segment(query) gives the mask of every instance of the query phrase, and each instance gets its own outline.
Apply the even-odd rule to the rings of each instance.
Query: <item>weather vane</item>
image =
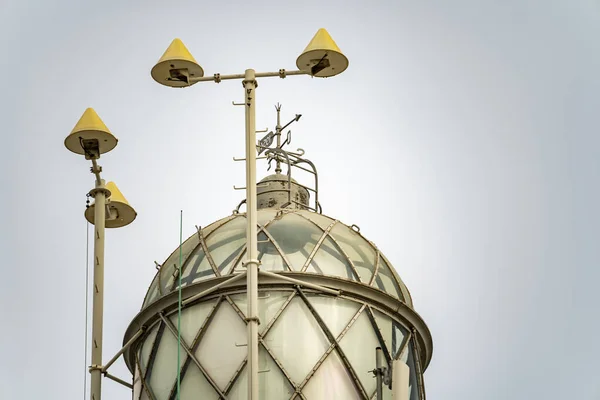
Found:
[[[272,150],[276,149],[282,151],[284,146],[291,143],[291,131],[287,131],[286,139],[281,143],[282,131],[294,122],[298,122],[302,115],[297,113],[294,118],[285,125],[281,127],[281,119],[280,114],[282,105],[278,103],[274,106],[277,112],[277,126],[276,124],[275,132],[271,131],[264,136],[257,144],[258,155],[262,154],[267,149],[267,155],[270,155],[269,160],[269,170],[271,166],[270,163],[274,158],[276,161],[276,166],[275,173],[281,173],[281,159],[279,155],[279,151],[273,151],[269,152],[268,150]],[[276,146],[273,148],[269,147],[272,145],[275,138],[276,138]],[[304,153],[302,149],[298,149],[301,155]]]

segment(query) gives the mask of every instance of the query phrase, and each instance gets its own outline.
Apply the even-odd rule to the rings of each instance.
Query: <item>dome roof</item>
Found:
[[[332,218],[306,210],[286,210],[260,209],[258,213],[258,258],[261,262],[260,268],[267,271],[278,272],[290,271],[332,276],[361,283],[380,290],[412,307],[412,302],[409,292],[392,266],[375,246],[354,229]],[[183,287],[218,276],[231,275],[242,271],[242,262],[245,258],[246,232],[246,220],[244,212],[226,217],[213,223],[188,238],[182,245],[182,272],[181,281]],[[162,265],[148,291],[142,308],[178,288],[179,246]]]

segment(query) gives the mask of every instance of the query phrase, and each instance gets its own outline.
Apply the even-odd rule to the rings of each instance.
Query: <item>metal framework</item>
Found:
[[[261,334],[259,340],[261,347],[275,363],[293,390],[290,400],[297,398],[305,398],[302,391],[326,359],[332,352],[336,352],[342,360],[346,371],[351,378],[362,399],[372,399],[377,394],[374,390],[367,392],[352,364],[344,354],[341,344],[343,339],[352,328],[358,318],[364,315],[368,317],[374,332],[381,332],[374,312],[379,311],[394,320],[396,320],[377,306],[362,302],[356,312],[337,336],[333,335],[325,320],[318,312],[312,304],[309,296],[323,295],[314,290],[305,290],[298,287],[288,289],[284,292],[290,294],[271,320],[267,322],[267,326]],[[291,303],[295,299],[301,299],[304,305],[308,308],[329,341],[329,346],[302,382],[294,382],[283,363],[267,344],[272,329],[280,320]],[[231,297],[244,292],[238,288],[227,293],[206,297],[201,301],[212,302],[212,309],[202,324],[195,337],[193,343],[182,342],[182,348],[188,356],[181,368],[181,376],[184,377],[191,364],[195,364],[221,399],[227,399],[227,395],[239,380],[242,373],[247,364],[247,357],[242,361],[224,390],[220,389],[208,371],[194,355],[202,339],[218,310],[222,307],[232,307],[243,323],[247,324],[245,314]],[[168,318],[177,312],[172,310],[170,314],[164,313],[159,314],[160,319],[149,328],[147,332],[156,331],[156,336],[150,344],[152,348],[147,366],[140,366],[144,377],[142,381],[142,385],[147,396],[151,399],[157,399],[147,381],[153,365],[163,335],[170,334],[177,339],[177,328]],[[387,360],[398,359],[407,354],[407,350],[413,352],[415,361],[411,368],[419,372],[417,376],[422,373],[418,353],[418,346],[410,329],[401,324],[403,333],[402,340],[395,352],[391,350],[392,343],[387,343],[381,334],[376,335],[382,346]],[[425,399],[423,387],[419,378],[418,392],[420,400]],[[259,293],[271,293],[284,290],[278,288],[273,290],[260,288]],[[176,392],[176,381],[170,392],[169,399],[174,400]],[[339,298],[356,302],[355,298],[343,295]],[[136,353],[136,361],[139,366],[139,358],[137,354],[140,350],[138,346]]]
[[[375,255],[373,262],[373,271],[368,277],[364,277],[357,271],[356,260],[349,256],[340,242],[340,238],[332,232],[336,226],[347,228],[344,224],[337,220],[318,214],[296,210],[278,210],[274,217],[269,219],[264,225],[257,224],[257,233],[259,238],[263,236],[265,240],[259,240],[259,253],[263,253],[270,246],[274,247],[283,260],[283,270],[295,271],[296,270],[277,241],[269,231],[269,226],[289,214],[297,215],[321,232],[321,236],[299,271],[306,272],[317,252],[322,250],[322,245],[326,240],[333,244],[332,248],[337,252],[349,269],[347,279],[358,281],[375,287],[390,294],[412,306],[412,301],[408,290],[382,253],[356,229],[352,229],[361,239],[371,247]],[[184,248],[184,257],[185,261],[182,267],[183,281],[184,286],[203,279],[243,272],[241,261],[246,254],[246,244],[243,240],[243,221],[246,214],[236,213],[231,216],[216,222],[205,229],[208,233],[189,238],[184,245],[191,244],[189,251]],[[242,243],[236,250],[232,252],[233,259],[227,259],[219,265],[215,262],[206,242],[222,229],[231,226],[235,221],[239,222],[237,239]],[[164,264],[157,274],[144,301],[144,306],[177,288],[176,270],[174,262],[171,271],[167,269],[170,264],[169,260],[176,256],[178,252],[174,252]],[[203,266],[211,268],[200,271],[189,271],[201,265],[190,265],[193,261],[193,256],[201,252],[208,262]],[[392,288],[386,290],[386,286],[381,277],[380,273],[384,273],[391,281]],[[321,223],[314,222],[317,215],[321,219]],[[365,259],[370,256],[362,255]]]
[[[263,270],[259,275],[259,293],[269,296],[276,291],[285,291],[290,294],[270,321],[261,321],[266,327],[259,335],[259,349],[271,359],[290,386],[292,393],[290,399],[305,399],[303,391],[330,354],[334,353],[341,359],[345,369],[361,399],[373,399],[377,391],[367,390],[359,377],[360,371],[355,371],[340,345],[359,317],[366,316],[378,342],[383,349],[387,362],[412,355],[412,369],[418,372],[417,388],[420,400],[425,398],[421,375],[431,356],[431,338],[425,325],[412,309],[408,292],[385,258],[374,245],[363,237],[358,231],[326,216],[307,211],[293,210],[261,210],[258,217],[264,224],[257,224],[257,234],[259,245],[259,260],[267,249],[281,257],[281,270],[268,272]],[[245,376],[248,366],[248,357],[242,360],[224,388],[219,386],[201,361],[193,356],[216,313],[223,307],[230,307],[247,327],[248,322],[242,307],[237,305],[235,296],[245,293],[242,282],[245,272],[240,267],[245,251],[244,214],[234,214],[203,229],[184,243],[185,261],[182,269],[183,277],[184,309],[212,301],[212,309],[191,343],[182,343],[182,352],[188,355],[181,367],[182,383],[192,364],[200,370],[202,375],[221,399],[225,399]],[[156,399],[148,380],[161,338],[164,334],[178,335],[177,330],[168,318],[175,312],[174,303],[178,280],[168,271],[166,261],[152,284],[163,288],[150,288],[141,313],[130,327],[148,327],[146,333],[125,357],[132,371],[140,370],[144,377],[136,382],[143,387],[141,399]],[[308,309],[330,344],[303,381],[295,381],[286,367],[286,362],[278,357],[268,343],[272,330],[285,314],[286,310],[293,301],[300,301]],[[300,268],[294,266],[278,242],[277,235],[268,229],[277,221],[285,221],[291,213],[298,216],[310,226],[319,230],[321,234],[316,244]],[[358,310],[338,335],[332,333],[325,318],[311,305],[310,296],[325,294],[358,303]],[[362,276],[356,265],[356,260],[344,250],[344,244],[334,230],[336,226],[351,230],[370,246],[374,255],[369,276]],[[309,273],[305,270],[326,240],[330,240],[339,256],[346,260],[349,275],[345,277],[327,276],[327,271]],[[212,252],[218,250],[220,241],[212,241],[224,229],[230,229],[234,237],[240,239],[240,235],[234,233],[242,229],[241,244],[225,261],[213,259]],[[402,341],[394,346],[386,341],[374,311],[380,312],[400,324],[403,332]],[[140,346],[156,330],[147,366],[141,366],[139,358]],[[194,267],[200,276],[203,272],[198,270],[199,253],[204,253],[204,268],[211,273],[194,280]],[[388,291],[378,275],[386,272],[394,283],[395,290]],[[176,392],[175,382],[170,390],[169,399],[173,400]]]

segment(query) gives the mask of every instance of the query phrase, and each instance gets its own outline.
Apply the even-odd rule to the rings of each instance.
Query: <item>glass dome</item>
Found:
[[[261,270],[272,271],[289,271],[338,277],[373,287],[401,301],[412,308],[412,301],[408,290],[394,269],[373,243],[367,240],[356,230],[332,218],[306,210],[283,210],[261,209],[258,213],[258,250]],[[182,245],[182,287],[215,277],[235,274],[241,272],[246,243],[246,214],[240,213],[221,219],[188,238]],[[179,247],[163,264],[153,281],[144,300],[143,308],[178,288]]]

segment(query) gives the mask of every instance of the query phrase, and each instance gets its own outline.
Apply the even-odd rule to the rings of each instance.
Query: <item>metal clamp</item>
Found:
[[[103,366],[94,364],[93,364],[89,366],[88,370],[90,373],[95,370],[99,370],[99,371],[103,372]]]
[[[286,78],[286,70],[284,69],[279,69],[279,77],[282,79]]]
[[[248,264],[257,264],[255,265],[260,266],[262,264],[261,261],[256,259],[252,260],[249,259],[247,260],[242,261],[242,267],[244,267]]]
[[[216,83],[220,83],[221,81],[221,77],[220,73],[215,73],[214,76],[214,82]]]
[[[256,322],[259,326],[260,324],[260,318],[258,317],[247,317],[243,319],[247,322]]]

